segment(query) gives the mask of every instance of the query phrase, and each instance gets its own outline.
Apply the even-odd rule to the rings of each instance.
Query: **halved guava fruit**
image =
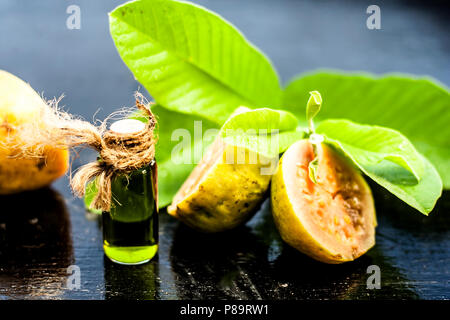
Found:
[[[209,148],[200,162],[192,172],[176,194],[171,205],[167,209],[168,213],[194,229],[204,232],[217,232],[231,229],[247,221],[255,211],[256,206],[261,203],[269,186],[271,175],[261,175],[261,167],[267,167],[266,160],[261,161],[262,157],[258,157],[251,151],[245,148],[228,145],[218,137]],[[251,159],[257,159],[256,163]]]
[[[272,211],[275,222],[283,240],[293,247],[317,260],[328,263],[340,263],[354,260],[369,250],[375,243],[375,228],[377,224],[373,199],[371,191],[366,182],[357,169],[346,159],[331,147],[325,144],[318,145],[317,150],[318,159],[317,184],[310,180],[308,165],[315,157],[312,144],[307,140],[301,140],[291,145],[281,158],[277,171],[273,177],[271,189]]]

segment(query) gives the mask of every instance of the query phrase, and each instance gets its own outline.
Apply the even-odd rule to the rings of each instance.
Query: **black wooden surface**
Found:
[[[373,184],[378,215],[377,244],[369,253],[354,262],[341,265],[325,265],[312,260],[282,243],[273,223],[268,200],[248,224],[231,232],[215,235],[204,235],[192,231],[161,211],[160,216],[160,250],[156,259],[145,265],[128,267],[113,264],[104,258],[101,243],[101,227],[97,216],[85,213],[81,200],[72,198],[67,178],[61,178],[50,188],[24,194],[0,197],[0,299],[215,299],[219,298],[282,299],[450,299],[450,195],[447,191],[428,218],[408,207]],[[362,1],[237,1],[205,1],[198,2],[228,18],[269,55],[279,71],[284,82],[297,73],[323,67],[368,71],[379,73],[396,71],[431,75],[446,84],[450,83],[448,51],[449,16],[447,7],[432,1],[423,5],[404,1],[379,2],[382,12],[382,31],[369,31],[365,26],[365,10],[370,3]],[[69,30],[65,28],[66,8],[71,3],[62,1],[43,1],[5,0],[0,2],[0,68],[5,69],[29,81],[33,87],[51,97],[66,93],[64,103],[67,109],[88,119],[101,107],[97,117],[102,118],[119,107],[132,104],[131,94],[139,87],[119,58],[108,34],[107,13],[122,1],[74,1],[82,9],[82,30]],[[381,290],[366,289],[367,266],[376,264],[381,269]],[[66,285],[68,265],[77,265],[81,271],[81,289],[69,290]],[[85,152],[74,160],[74,167],[96,158],[93,153]]]
[[[230,232],[214,235],[199,234],[182,225],[162,211],[160,215],[160,249],[157,258],[147,264],[139,266],[123,266],[112,263],[104,257],[101,245],[101,223],[95,215],[86,214],[80,200],[65,200],[58,191],[46,189],[15,196],[1,197],[0,201],[4,207],[0,216],[0,298],[54,299],[255,299],[450,299],[449,275],[450,255],[450,194],[446,193],[430,217],[424,217],[377,187],[373,185],[378,211],[377,245],[364,256],[354,262],[341,265],[328,265],[316,262],[283,244],[272,221],[269,200],[262,204],[262,208],[247,225]],[[81,272],[81,289],[69,290],[66,285],[68,265],[79,265]],[[376,264],[381,269],[381,289],[367,289],[367,266]]]

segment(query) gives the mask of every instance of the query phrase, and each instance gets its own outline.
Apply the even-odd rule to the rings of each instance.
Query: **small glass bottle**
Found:
[[[149,261],[156,255],[158,248],[158,217],[157,194],[157,166],[154,159],[150,164],[125,176],[125,175],[116,176],[112,181],[111,188],[113,198],[111,208],[109,212],[104,211],[102,214],[103,228],[103,245],[104,251],[107,257],[114,262],[122,264],[132,265],[141,264]],[[118,132],[121,126],[113,125],[121,122],[117,121],[111,126],[111,130]],[[137,131],[143,123],[137,120],[133,120],[141,124],[134,123],[134,127]],[[121,121],[126,121],[128,126],[132,125],[129,119]],[[121,128],[128,133],[132,132],[130,128],[126,129]]]

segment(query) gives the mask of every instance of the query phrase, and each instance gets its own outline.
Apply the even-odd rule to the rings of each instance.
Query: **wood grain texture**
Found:
[[[6,205],[0,214],[0,299],[253,299],[450,299],[449,271],[450,255],[450,194],[446,193],[429,217],[423,216],[375,185],[371,185],[376,197],[378,214],[377,245],[364,256],[353,262],[340,265],[327,265],[315,261],[282,243],[272,219],[269,200],[265,202],[252,220],[244,226],[229,232],[212,235],[198,233],[181,224],[165,213],[160,211],[160,248],[158,256],[150,263],[139,266],[123,266],[112,263],[103,255],[100,219],[86,214],[80,200],[65,201],[58,191],[47,189],[11,197],[1,197],[0,201]],[[381,290],[366,289],[367,267],[374,264],[381,268]],[[81,289],[72,291],[67,288],[67,267],[73,263],[81,269]],[[20,205],[8,206],[13,200]]]

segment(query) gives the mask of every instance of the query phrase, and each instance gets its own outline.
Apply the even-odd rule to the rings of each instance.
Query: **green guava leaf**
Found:
[[[171,203],[173,197],[194,168],[200,161],[204,152],[213,141],[219,132],[219,126],[215,123],[196,115],[188,115],[175,112],[159,106],[152,107],[152,111],[157,116],[158,124],[158,142],[156,148],[156,157],[158,168],[158,178],[159,208],[164,207]]]
[[[221,125],[237,107],[242,105],[263,107],[280,105],[282,94],[277,74],[268,59],[255,47],[234,27],[218,15],[192,3],[167,0],[131,1],[118,7],[109,14],[111,34],[120,55],[135,77],[148,91],[158,103],[171,110],[179,112],[198,115]]]
[[[371,166],[375,166],[384,160],[388,160],[399,165],[412,173],[417,181],[420,181],[424,172],[424,164],[421,156],[407,138],[397,131],[391,129],[378,126],[366,125],[362,125],[346,120],[325,120],[317,127],[317,132],[323,134],[327,137],[345,144],[358,161]]]
[[[298,120],[292,113],[281,110],[266,108],[260,108],[256,109],[247,109],[232,116],[224,123],[222,130],[236,130],[243,129],[241,130],[255,129],[271,131],[274,130],[284,131],[293,130],[298,126]]]
[[[394,130],[377,126],[357,124],[347,120],[324,120],[317,128],[317,132],[325,136],[325,141],[344,153],[356,166],[369,177],[408,204],[427,215],[433,208],[442,191],[442,181],[436,170],[430,162],[415,150],[414,146],[401,134]]]
[[[317,178],[318,172],[319,160],[317,156],[308,164],[309,177],[313,183],[317,184]]]
[[[96,184],[95,180],[91,180],[93,181],[88,182],[85,188],[84,204],[85,204],[86,209],[93,213],[97,214],[101,214],[102,212],[101,210],[97,209],[90,208],[90,206],[98,190]]]
[[[307,120],[310,132],[314,132],[314,125],[313,120],[314,118],[320,111],[322,103],[322,99],[321,94],[317,91],[311,91],[310,93],[310,97],[307,103],[306,108],[306,120]]]
[[[283,110],[291,111],[302,121],[302,125],[307,126],[304,118],[305,102],[309,99],[309,91],[318,90],[324,98],[322,110],[315,118],[318,123],[322,119],[338,118],[345,118],[360,123],[377,125],[394,129],[402,133],[412,142],[419,152],[432,162],[442,178],[445,188],[450,190],[450,97],[448,89],[443,85],[432,79],[424,77],[420,78],[409,75],[392,74],[379,77],[364,73],[344,73],[336,71],[321,71],[313,73],[302,75],[289,83],[285,90],[283,100]]]
[[[202,154],[212,142],[219,132],[218,126],[214,123],[198,116],[178,113],[164,108],[159,105],[153,105],[151,109],[156,116],[158,122],[156,132],[158,139],[156,147],[156,158],[158,174],[158,205],[160,209],[171,203],[173,197],[196,165],[202,159]],[[87,209],[97,191],[95,183],[91,182],[87,184],[85,192],[85,203]],[[130,118],[148,121],[142,115],[138,112]]]
[[[258,109],[248,110],[231,116],[222,127],[220,133],[221,137],[226,143],[247,148],[269,158],[275,157],[286,150],[290,145],[304,136],[304,131],[297,131],[298,121],[294,115],[285,111],[266,108],[260,108]]]

